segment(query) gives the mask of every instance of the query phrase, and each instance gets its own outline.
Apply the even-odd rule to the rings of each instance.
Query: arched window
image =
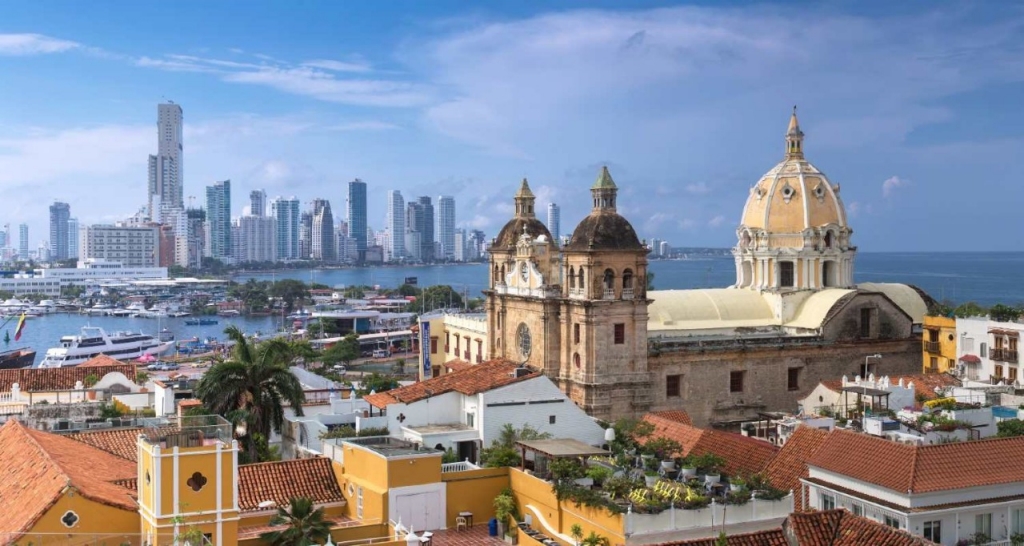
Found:
[[[826,261],[822,263],[822,282],[825,287],[833,287],[838,286],[838,279],[836,262],[832,261]]]
[[[577,322],[576,324],[573,324],[573,337],[574,343],[579,343],[580,341],[580,326]]]
[[[506,274],[505,266],[503,264],[500,269],[500,282],[504,283],[505,282]]]
[[[614,290],[614,272],[610,269],[605,269],[603,277],[603,283],[605,291],[610,291]]]
[[[573,363],[574,365],[578,370],[581,366],[581,359],[579,353],[574,353],[573,358]]]
[[[575,274],[575,270],[573,266],[570,266],[569,273],[568,272],[569,283],[569,287],[571,288],[575,288],[576,282]]]
[[[832,232],[833,231],[826,231],[824,238],[824,244],[825,248],[829,249],[833,247],[834,242],[834,238]]]
[[[624,289],[633,289],[634,278],[633,273],[631,269],[625,269],[622,276],[622,285]]]
[[[577,274],[578,288],[582,289],[586,288],[585,287],[584,266],[583,268],[582,265]]]
[[[495,264],[494,269],[493,275],[495,284],[496,283],[498,283],[502,281],[502,279],[499,275],[499,268],[497,264]]]

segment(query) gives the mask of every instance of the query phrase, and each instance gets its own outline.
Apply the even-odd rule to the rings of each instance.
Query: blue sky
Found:
[[[786,3],[550,2],[200,2],[156,3],[35,1],[0,6],[0,223],[29,223],[33,246],[45,237],[48,203],[65,199],[82,223],[109,222],[130,215],[146,202],[146,156],[156,150],[156,103],[172,98],[185,111],[185,195],[201,200],[206,184],[228,178],[233,182],[235,213],[241,214],[249,189],[264,188],[268,194],[330,199],[337,218],[344,216],[345,183],[356,176],[369,183],[370,226],[383,228],[386,190],[400,189],[405,196],[455,194],[460,225],[493,234],[511,214],[511,196],[521,177],[528,177],[542,207],[552,200],[562,205],[564,233],[589,211],[589,187],[602,164],[608,164],[620,188],[620,208],[643,237],[667,238],[674,246],[731,246],[749,187],[779,160],[790,107],[799,104],[807,157],[841,187],[857,245],[864,251],[943,250],[1023,250],[1024,215],[1019,212],[1024,195],[1024,6],[1008,2]]]

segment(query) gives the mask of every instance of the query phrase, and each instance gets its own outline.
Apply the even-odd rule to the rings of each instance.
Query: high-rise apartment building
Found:
[[[125,267],[157,267],[159,262],[159,228],[155,226],[139,227],[120,225],[94,225],[86,227],[83,231],[81,254],[83,259],[103,259],[108,261],[119,262]]]
[[[312,259],[328,263],[337,263],[337,248],[335,240],[335,230],[333,217],[329,201],[325,199],[314,199],[313,204],[313,213],[311,255]]]
[[[180,106],[171,102],[158,105],[158,119],[157,123],[158,141],[157,155],[149,155],[149,216],[155,220],[159,217],[161,204],[177,208],[183,208],[183,113]]]
[[[212,184],[206,188],[206,199],[207,227],[209,234],[209,254],[212,258],[219,259],[230,258],[232,254],[231,233],[231,202],[230,179]]]
[[[367,188],[366,183],[357,178],[349,183],[348,188],[347,209],[350,236],[355,239],[357,258],[357,262],[362,262],[365,258],[365,253],[367,245]]]
[[[79,231],[79,223],[77,218],[69,218],[68,223],[68,252],[67,259],[75,259],[79,258],[79,242],[80,238]]]
[[[299,258],[300,254],[299,242],[300,222],[300,202],[295,196],[285,199],[279,196],[270,203],[271,213],[276,223],[276,260],[294,260]]]
[[[206,254],[206,214],[204,208],[186,210],[187,224],[187,244],[188,252],[187,267],[194,269],[199,269],[202,265],[202,259]]]
[[[27,224],[19,224],[19,246],[18,259],[26,262],[29,258],[29,228]]]
[[[404,198],[399,190],[390,190],[388,194],[386,229],[389,233],[388,245],[385,249],[386,253],[385,259],[389,261],[398,261],[405,257],[405,249],[406,215]]]
[[[233,242],[235,259],[240,262],[271,262],[276,260],[276,219],[268,217],[253,215],[246,215],[237,219],[234,226],[238,237],[237,243]]]
[[[299,251],[299,258],[306,260],[311,258],[313,231],[313,214],[309,211],[303,211],[300,216]]]
[[[417,201],[420,206],[420,213],[416,227],[421,234],[420,243],[420,259],[425,262],[434,261],[435,257],[434,208],[430,196],[420,196]]]
[[[261,190],[254,190],[250,192],[250,215],[255,216],[262,217],[266,215],[266,207],[267,199],[265,191]]]
[[[455,244],[453,261],[460,262],[466,261],[466,231],[460,228],[455,230],[454,237]]]
[[[64,260],[68,258],[68,225],[70,217],[70,208],[67,203],[59,202],[55,202],[49,207],[50,217],[50,258],[54,260]]]
[[[456,251],[455,239],[456,211],[455,201],[453,197],[449,196],[439,196],[437,203],[437,211],[436,234],[439,245],[440,253],[437,258],[441,260],[454,260]]]
[[[547,211],[547,220],[546,225],[555,243],[561,246],[560,229],[560,207],[555,203],[549,203]]]

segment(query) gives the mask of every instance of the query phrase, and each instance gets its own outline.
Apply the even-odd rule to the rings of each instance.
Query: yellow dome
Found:
[[[819,228],[831,225],[847,229],[847,220],[843,204],[838,194],[839,188],[831,183],[824,174],[803,157],[802,144],[803,134],[799,127],[794,109],[786,137],[787,150],[785,159],[762,177],[751,189],[743,212],[740,230],[762,231],[771,236],[798,235],[811,228]],[[803,246],[802,239],[795,237],[791,245],[779,240],[774,246]]]

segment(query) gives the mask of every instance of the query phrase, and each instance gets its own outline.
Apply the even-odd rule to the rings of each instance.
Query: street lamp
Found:
[[[871,359],[882,360],[882,354],[875,354],[873,355],[869,355],[865,356],[865,361],[862,372],[862,377],[866,379],[869,374],[869,363]]]

